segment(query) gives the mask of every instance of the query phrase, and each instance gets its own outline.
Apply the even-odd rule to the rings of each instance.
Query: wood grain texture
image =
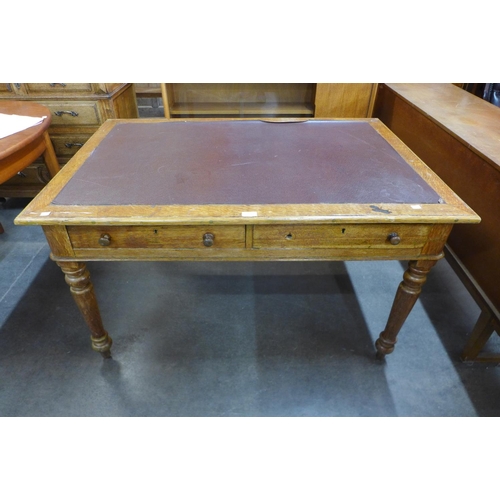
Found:
[[[109,248],[204,248],[203,236],[208,233],[214,234],[213,248],[245,248],[245,226],[195,226],[183,225],[181,226],[99,226],[95,227],[73,226],[68,227],[68,232],[73,248],[100,248],[99,238],[104,234],[110,235],[110,241]]]
[[[51,249],[52,254],[61,257],[74,257],[75,255],[67,230],[65,226],[43,226],[43,230],[48,242]]]
[[[315,106],[315,111],[314,116],[317,118],[327,118],[331,117],[342,118],[366,118],[370,117],[376,92],[376,84],[372,83],[318,83],[316,87]]]
[[[253,234],[253,248],[357,248],[361,247],[372,248],[393,248],[388,236],[393,233],[397,233],[402,238],[397,249],[422,247],[427,240],[430,226],[413,224],[405,225],[401,224],[343,225],[311,225],[307,224],[293,225],[285,225],[275,224],[271,225],[255,226]]]
[[[375,344],[379,356],[382,357],[393,352],[397,339],[398,334],[406,319],[416,302],[421,292],[423,284],[426,282],[428,273],[437,261],[431,260],[425,261],[410,261],[408,268],[404,274],[403,279],[398,288],[390,314],[385,329],[380,335]]]
[[[375,116],[380,116],[382,112],[387,118],[391,114],[394,119],[398,119],[392,110],[395,97],[403,101],[424,117],[426,117],[450,136],[465,145],[478,156],[488,162],[496,169],[500,169],[499,129],[498,124],[500,120],[500,108],[452,84],[443,83],[441,84],[384,84],[379,100],[378,110]],[[386,98],[392,99],[392,104],[388,101],[384,102]]]
[[[101,353],[103,357],[107,358],[111,357],[110,349],[112,344],[112,340],[106,331],[103,326],[99,309],[90,276],[85,264],[77,262],[57,262],[64,273],[66,282],[70,287],[71,293],[91,333],[91,338],[92,348],[96,351]]]

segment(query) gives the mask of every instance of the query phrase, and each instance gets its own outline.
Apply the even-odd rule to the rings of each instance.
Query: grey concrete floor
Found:
[[[40,227],[14,226],[13,220],[27,200],[9,199],[0,211],[0,221],[6,229],[0,240],[0,416],[500,416],[500,366],[459,362],[459,356],[480,310],[446,262],[441,260],[431,273],[421,297],[401,331],[395,352],[382,362],[375,359],[374,342],[385,324],[394,295],[406,265],[399,262],[268,262],[264,263],[138,262],[88,263],[105,326],[114,340],[113,359],[104,360],[90,348],[89,333],[78,312],[59,268],[49,258],[49,250]],[[500,351],[497,335],[487,348]]]

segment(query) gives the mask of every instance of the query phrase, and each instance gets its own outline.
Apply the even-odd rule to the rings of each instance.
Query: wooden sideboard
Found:
[[[378,117],[398,136],[471,207],[483,219],[479,225],[455,226],[448,241],[447,258],[480,307],[482,312],[462,355],[463,360],[500,361],[500,356],[480,355],[481,350],[494,331],[500,332],[500,268],[499,264],[500,244],[500,108],[452,84],[380,84],[373,115]]]
[[[375,83],[161,83],[161,90],[166,118],[263,117],[367,118],[371,116],[377,87]]]
[[[50,110],[52,123],[48,131],[60,165],[64,166],[67,162],[108,118],[138,118],[138,111],[134,86],[130,83],[0,83],[0,100],[19,100],[34,101],[45,106]],[[34,197],[51,178],[43,161],[37,159],[35,163],[16,176],[0,185],[0,197]]]

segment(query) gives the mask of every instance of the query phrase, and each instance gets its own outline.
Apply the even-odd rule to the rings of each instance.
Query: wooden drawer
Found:
[[[42,186],[51,180],[50,174],[45,164],[41,160],[41,158],[2,184],[2,186],[19,185],[38,185]]]
[[[53,144],[57,157],[70,157],[74,155],[83,145],[91,136],[91,134],[76,134],[74,135],[51,135],[51,140]]]
[[[87,101],[75,101],[71,102],[63,101],[59,102],[47,101],[38,101],[43,105],[49,108],[51,112],[52,126],[83,126],[88,125],[97,126],[101,124],[97,102]]]
[[[210,226],[115,226],[68,226],[67,229],[73,248],[150,248],[189,249],[204,248],[208,250],[216,248],[245,248],[245,227],[241,225],[235,226]],[[100,240],[104,235],[109,235],[109,244],[101,244]],[[211,233],[213,238],[208,237]]]
[[[0,83],[0,95],[14,96],[15,94],[13,90],[12,85],[11,83]]]
[[[25,88],[29,94],[48,94],[53,93],[59,96],[63,93],[74,93],[91,94],[93,91],[91,83],[25,83]]]
[[[253,232],[253,248],[289,248],[293,249],[304,248],[389,248],[393,247],[402,248],[417,248],[423,246],[427,240],[430,229],[430,225],[418,224],[410,224],[388,225],[383,224],[319,225],[306,224],[302,225],[255,225]],[[395,246],[390,240],[390,235],[395,232],[401,240]]]

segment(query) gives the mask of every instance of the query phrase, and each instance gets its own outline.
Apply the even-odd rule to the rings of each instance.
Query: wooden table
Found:
[[[47,131],[51,122],[50,112],[48,108],[37,103],[18,101],[0,101],[0,113],[7,114],[38,117],[46,116],[47,118],[37,125],[0,139],[0,183],[3,183],[33,163],[38,157],[43,156],[49,172],[53,177],[59,170],[59,165]],[[0,232],[3,232],[1,225]]]
[[[428,272],[442,256],[447,237],[455,223],[478,223],[480,218],[377,119],[343,120],[313,120],[298,122],[243,120],[141,120],[108,120],[63,170],[26,208],[16,219],[17,224],[42,225],[51,249],[51,255],[64,272],[74,298],[91,331],[92,348],[106,357],[110,356],[111,339],[102,323],[95,294],[84,262],[95,260],[194,260],[215,261],[238,260],[409,260],[409,266],[398,289],[387,324],[376,343],[378,356],[383,357],[393,351],[398,333],[418,297]]]

